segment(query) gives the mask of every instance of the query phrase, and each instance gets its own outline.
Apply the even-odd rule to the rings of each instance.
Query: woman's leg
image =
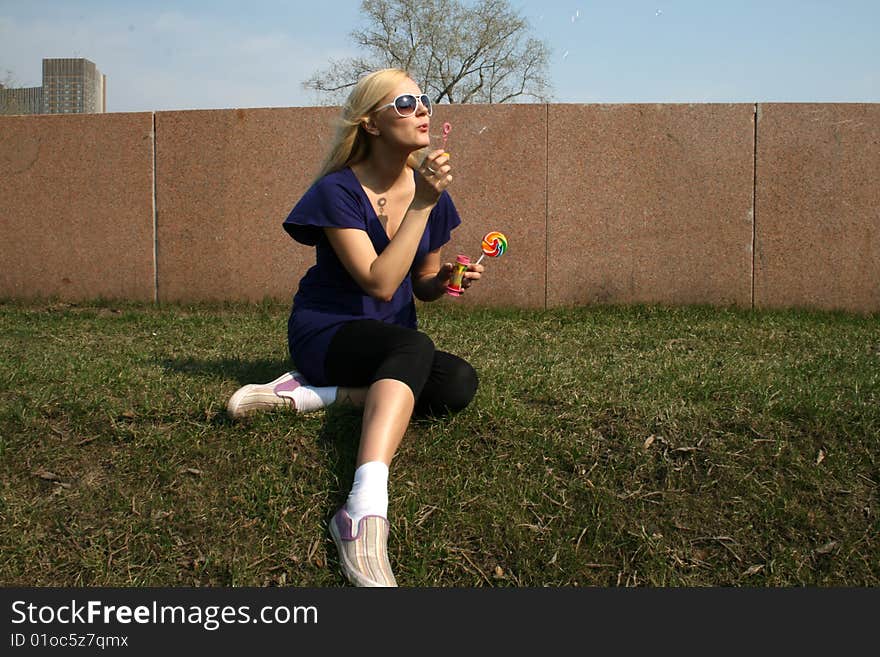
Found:
[[[333,337],[325,363],[326,378],[346,389],[357,390],[366,385],[362,425],[353,484],[345,505],[334,516],[330,524],[330,532],[339,550],[342,569],[351,582],[361,586],[396,586],[387,556],[388,468],[404,436],[418,396],[429,377],[434,359],[434,344],[421,332],[371,320],[350,322]]]
[[[373,320],[363,320],[349,323],[340,329],[331,342],[325,362],[325,373],[328,380],[338,385],[340,390],[351,403],[357,404],[362,395],[364,410],[357,465],[376,460],[389,465],[405,433],[417,398],[431,375],[435,352],[433,342],[421,332]]]
[[[415,407],[415,413],[419,415],[442,415],[462,410],[468,406],[475,396],[478,386],[478,378],[475,370],[468,362],[457,356],[439,350],[435,352],[431,372]]]
[[[413,392],[408,385],[398,380],[389,378],[380,380],[372,384],[367,390],[364,408],[362,428],[356,464],[358,466],[371,461],[380,461],[389,466],[403,438],[414,408],[414,397]]]
[[[452,354],[437,350],[435,354],[433,365],[427,381],[414,407],[414,414],[419,415],[439,416],[462,410],[468,406],[476,395],[479,383],[477,373],[468,362]],[[359,407],[365,406],[369,387],[348,387],[338,386],[335,403]]]
[[[357,407],[363,407],[365,403],[368,390],[368,387],[348,387],[338,386],[334,401],[334,403],[347,405]]]

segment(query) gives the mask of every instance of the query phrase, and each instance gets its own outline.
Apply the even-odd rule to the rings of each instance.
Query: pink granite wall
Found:
[[[548,306],[595,303],[733,304],[751,305],[752,215],[754,105],[550,105],[548,212]]]
[[[158,298],[163,301],[291,299],[299,278],[314,261],[314,250],[296,244],[280,227],[284,219],[315,176],[332,134],[332,122],[339,111],[327,108],[285,108],[163,112],[156,113],[157,149]]]
[[[880,311],[880,104],[760,104],[758,116],[756,207],[757,222],[755,304],[759,307],[798,306],[813,308]]]
[[[880,311],[880,105],[817,104],[761,105],[756,126],[754,104],[658,105],[464,105],[439,107],[433,123],[452,122],[448,146],[456,169],[452,193],[464,221],[443,254],[451,261],[458,252],[478,258],[480,237],[492,229],[508,234],[510,250],[499,260],[485,259],[486,279],[455,303],[539,308],[590,303],[648,303],[837,308],[867,312]],[[330,140],[337,108],[278,108],[65,116],[0,117],[0,297],[115,298],[170,301],[291,299],[298,280],[313,261],[313,250],[292,242],[280,224],[311,181]]]
[[[153,202],[153,116],[150,112],[133,114],[16,116],[0,117],[0,296],[15,298],[54,297],[70,300],[99,297],[154,301],[155,284]]]
[[[482,262],[486,269],[483,280],[453,302],[465,305],[481,305],[541,308],[545,306],[547,232],[546,227],[547,179],[546,142],[547,128],[547,105],[498,105],[488,111],[485,105],[440,106],[435,114],[434,123],[449,121],[454,125],[447,144],[454,168],[454,179],[449,191],[463,220],[443,254],[444,260],[453,261],[457,254],[467,255],[474,261],[481,256],[481,239],[489,231],[500,231],[508,237],[509,251],[497,258],[484,258]]]

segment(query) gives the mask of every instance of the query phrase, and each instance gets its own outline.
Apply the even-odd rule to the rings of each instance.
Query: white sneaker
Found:
[[[292,397],[293,390],[308,383],[298,371],[289,371],[268,384],[248,384],[238,389],[229,400],[227,406],[227,414],[234,419],[239,419],[258,411],[284,407],[296,410],[296,406]]]
[[[389,562],[387,551],[387,541],[390,529],[388,520],[384,517],[373,515],[362,517],[358,524],[357,534],[353,535],[352,519],[344,508],[339,509],[330,522],[329,528],[330,534],[339,552],[340,564],[344,575],[354,585],[360,587],[398,587],[397,583]]]

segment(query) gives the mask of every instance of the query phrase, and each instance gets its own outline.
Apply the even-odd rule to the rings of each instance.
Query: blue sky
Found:
[[[690,0],[633,0],[605,1],[511,0],[511,5],[529,19],[534,34],[551,46],[550,72],[554,103],[716,102],[880,102],[880,0],[748,0],[723,2]],[[0,0],[0,81],[8,69],[16,86],[40,86],[42,57],[87,57],[108,76],[108,111],[304,106],[318,104],[318,98],[301,87],[302,81],[333,59],[356,54],[348,33],[360,24],[360,0],[151,1],[107,0]]]

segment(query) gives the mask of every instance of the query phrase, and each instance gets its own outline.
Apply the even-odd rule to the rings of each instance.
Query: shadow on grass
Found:
[[[326,460],[327,468],[337,482],[338,489],[333,498],[334,507],[328,510],[329,518],[345,500],[353,478],[362,418],[362,409],[342,406],[331,406],[324,411],[324,420],[314,442],[320,448]],[[292,370],[295,366],[288,360],[260,360],[248,361],[234,358],[214,359],[182,358],[168,358],[158,361],[165,369],[190,376],[231,378],[243,385],[249,383],[264,383],[273,380],[286,371]],[[210,425],[217,427],[231,427],[241,422],[229,418],[224,412],[210,418]]]
[[[362,420],[362,410],[351,407],[330,407],[325,412],[325,418],[315,442],[324,456],[328,471],[331,472],[337,483],[336,490],[331,497],[331,506],[326,517],[331,517],[346,500],[353,480]]]
[[[195,376],[214,377],[221,377],[234,379],[242,385],[250,383],[266,383],[275,379],[285,372],[294,369],[294,365],[288,360],[264,360],[248,361],[240,359],[230,358],[209,360],[194,358],[167,358],[158,362],[167,370]]]

